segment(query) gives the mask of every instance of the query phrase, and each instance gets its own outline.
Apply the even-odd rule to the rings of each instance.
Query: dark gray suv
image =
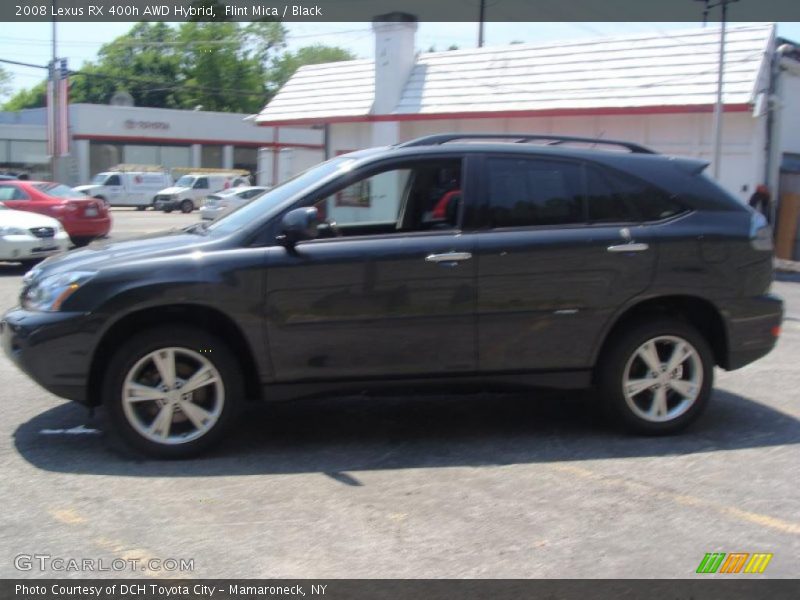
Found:
[[[318,393],[334,393],[385,386],[451,386],[458,382],[572,388],[596,387],[608,411],[632,431],[654,434],[677,432],[695,419],[709,402],[714,365],[734,370],[768,353],[777,341],[783,302],[769,293],[772,277],[772,239],[765,220],[704,176],[705,162],[659,155],[632,143],[532,135],[471,136],[456,134],[426,137],[393,147],[354,152],[322,163],[213,223],[136,240],[95,245],[46,260],[26,275],[19,306],[7,312],[2,323],[2,341],[9,357],[50,392],[92,406],[105,405],[119,434],[138,449],[159,457],[188,457],[220,438],[247,400],[270,401]]]

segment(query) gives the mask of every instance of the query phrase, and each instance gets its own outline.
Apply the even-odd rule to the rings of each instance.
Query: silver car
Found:
[[[200,211],[201,219],[206,220],[213,220],[225,213],[241,206],[247,203],[270,189],[269,187],[257,186],[243,186],[219,191],[206,197],[206,201]]]

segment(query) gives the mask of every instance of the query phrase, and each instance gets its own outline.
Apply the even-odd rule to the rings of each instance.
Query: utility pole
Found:
[[[52,55],[49,73],[50,79],[51,92],[50,96],[51,104],[49,108],[49,114],[52,121],[49,132],[52,136],[52,140],[49,140],[52,149],[51,164],[51,178],[54,182],[58,176],[57,172],[58,164],[58,141],[59,121],[57,73],[58,75],[57,52],[56,9],[56,0],[51,0],[52,28],[51,36],[52,46]]]
[[[484,35],[485,13],[485,4],[486,0],[479,0],[479,21],[478,44],[479,48],[483,47],[484,43]]]
[[[739,0],[719,0],[714,4],[710,4],[709,0],[699,0],[705,2],[704,19],[704,25],[711,8],[721,7],[721,20],[716,98],[714,109],[712,136],[713,141],[712,172],[714,179],[718,181],[720,177],[724,105],[723,98],[726,29],[728,4]]]

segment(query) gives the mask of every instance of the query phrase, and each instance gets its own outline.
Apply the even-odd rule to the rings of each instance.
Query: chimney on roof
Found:
[[[415,63],[415,35],[417,28],[417,18],[410,14],[399,12],[393,12],[377,16],[373,20],[372,26],[375,36],[375,68],[374,75],[375,93],[372,114],[390,114],[401,98],[402,92]]]

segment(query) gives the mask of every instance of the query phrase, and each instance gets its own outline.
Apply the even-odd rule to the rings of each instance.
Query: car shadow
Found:
[[[307,400],[252,407],[219,448],[190,461],[161,461],[142,458],[103,432],[108,428],[102,410],[91,420],[84,408],[68,402],[36,416],[15,430],[15,446],[23,458],[40,469],[64,473],[150,477],[324,473],[348,485],[359,485],[357,478],[346,473],[366,470],[499,465],[694,454],[715,451],[800,443],[800,421],[734,393],[717,390],[706,413],[682,435],[663,437],[636,437],[617,432],[606,425],[588,394],[546,394],[533,400],[530,394],[478,394],[454,396],[356,397]],[[80,434],[80,426],[101,431]]]
[[[0,277],[22,276],[35,265],[25,264],[17,262],[12,262],[0,261]]]

